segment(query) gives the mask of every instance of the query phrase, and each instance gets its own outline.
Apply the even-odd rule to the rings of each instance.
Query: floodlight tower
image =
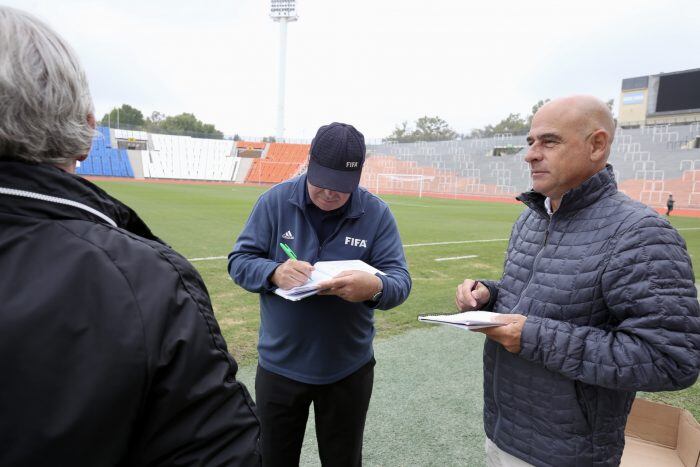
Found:
[[[275,138],[279,141],[283,140],[284,135],[284,115],[285,93],[286,53],[287,22],[297,21],[298,17],[296,13],[296,0],[271,0],[271,18],[280,24],[279,33],[278,66],[277,121]]]

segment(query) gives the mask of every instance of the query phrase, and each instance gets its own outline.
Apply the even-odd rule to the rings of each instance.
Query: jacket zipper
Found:
[[[15,189],[4,187],[0,187],[0,194],[2,194],[39,200],[56,204],[71,206],[90,213],[100,218],[111,225],[117,228],[117,225],[115,221],[103,213],[87,205],[71,200],[47,195],[28,191]]]
[[[500,428],[501,415],[498,406],[498,379],[500,355],[503,350],[501,345],[496,347],[496,352],[493,377],[493,396],[494,402],[497,412],[497,418],[494,427],[494,439]],[[534,275],[536,265],[542,252],[546,246],[551,225],[551,218],[547,225],[544,236],[544,240],[539,250],[536,255],[527,281],[516,304],[511,310],[511,312],[516,309],[522,300],[523,294],[529,285]]]
[[[336,226],[335,230],[327,237],[323,243],[320,248],[322,249],[330,240],[334,239],[337,235],[342,229],[348,218],[347,217],[343,217],[338,223]]]
[[[541,254],[546,246],[548,238],[551,225],[551,220],[547,223],[547,227],[544,234],[544,240],[534,259],[532,267],[527,281],[522,291],[523,293],[530,284],[531,281],[534,276],[535,268]],[[523,294],[521,293],[516,303],[511,310],[511,312],[516,309],[522,300]]]
[[[320,254],[322,247],[319,240],[318,235],[308,215],[305,210],[300,208],[300,210],[309,230],[313,233],[313,236],[316,240],[316,247],[315,245],[316,253],[316,258],[315,262],[320,260]]]

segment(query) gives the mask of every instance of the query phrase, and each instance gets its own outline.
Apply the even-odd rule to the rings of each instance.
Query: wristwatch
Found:
[[[382,295],[383,291],[383,282],[382,284],[381,282],[379,291],[374,294],[371,298],[371,301],[374,302],[378,302],[380,299]]]

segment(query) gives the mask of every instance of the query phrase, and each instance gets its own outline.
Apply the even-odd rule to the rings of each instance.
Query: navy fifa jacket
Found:
[[[259,364],[266,370],[309,384],[329,384],[348,376],[370,361],[373,355],[372,342],[374,334],[374,308],[389,309],[403,303],[409,295],[411,282],[396,222],[386,203],[363,188],[357,187],[349,201],[349,206],[334,232],[321,245],[306,212],[306,174],[277,185],[261,195],[229,256],[229,272],[234,281],[246,290],[260,294],[261,321],[259,335]],[[272,293],[275,287],[269,280],[276,267],[288,259],[279,242],[284,242],[292,248],[299,259],[309,262],[359,259],[384,272],[385,276],[379,276],[383,283],[383,294],[378,302],[351,303],[334,296],[312,296],[296,302],[286,300]]]

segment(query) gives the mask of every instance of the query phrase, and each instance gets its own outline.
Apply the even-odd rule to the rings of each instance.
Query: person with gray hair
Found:
[[[697,379],[700,366],[700,311],[690,257],[679,233],[652,209],[618,192],[611,165],[607,164],[614,133],[614,121],[606,104],[590,96],[574,96],[550,101],[535,113],[527,139],[530,147],[524,159],[531,168],[532,190],[517,197],[527,206],[513,227],[500,281],[466,280],[457,287],[455,301],[461,311],[481,309],[499,313],[496,319],[505,325],[480,330],[487,336],[484,349],[484,421],[488,466],[614,466],[620,463],[624,445],[624,428],[636,391],[666,391],[690,387]]]
[[[75,173],[76,162],[87,158],[95,126],[92,101],[85,75],[72,49],[48,26],[25,12],[0,6],[0,270],[5,274],[0,284],[0,376],[0,465],[26,466],[45,465],[95,466],[130,465],[259,465],[259,423],[248,390],[236,379],[237,365],[229,353],[212,310],[206,287],[195,269],[182,257],[156,237],[134,211]]]

